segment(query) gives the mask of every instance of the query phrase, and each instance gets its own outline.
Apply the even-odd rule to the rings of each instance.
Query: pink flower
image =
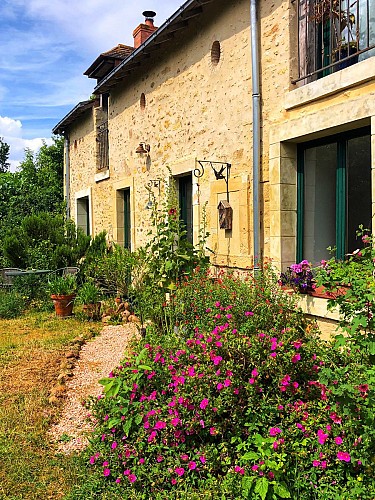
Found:
[[[319,444],[324,444],[328,437],[328,434],[326,434],[322,431],[324,430],[319,429],[317,433],[318,439]]]
[[[208,407],[209,401],[207,398],[205,398],[201,401],[200,406],[200,407],[202,410],[206,409],[207,405]]]
[[[163,456],[159,455],[158,455],[156,459],[157,462],[159,463],[163,461],[164,460]]]
[[[271,352],[269,356],[269,357],[274,358],[278,355],[277,354],[276,352]]]
[[[128,478],[130,483],[134,483],[137,479],[136,475],[132,474],[129,474]]]
[[[180,423],[180,419],[177,417],[176,417],[171,420],[171,424],[175,427]]]
[[[117,478],[115,482],[118,484],[121,483],[121,478]]]
[[[222,383],[218,383],[217,386],[217,390],[219,390],[219,391],[223,389],[224,385]]]
[[[251,468],[252,471],[256,471],[259,467],[259,465],[253,465]]]
[[[92,464],[94,464],[96,459],[96,457],[95,456],[91,456],[90,459],[89,463]]]
[[[174,478],[171,479],[171,484],[174,485],[177,483],[177,480]]]
[[[110,475],[111,473],[110,469],[109,468],[105,468],[103,471],[103,475],[106,477]]]
[[[122,473],[126,476],[128,476],[130,474],[130,470],[128,469],[124,470],[124,473]]]
[[[114,441],[111,446],[112,449],[116,449],[117,447],[118,446],[116,441]]]
[[[142,457],[139,461],[139,464],[144,464],[145,463],[145,459],[143,458]]]
[[[247,316],[253,316],[254,314],[254,313],[250,311],[246,311],[245,314],[245,316],[249,317]]]
[[[253,378],[257,377],[259,373],[258,373],[257,369],[253,369],[251,373],[252,377],[255,377]]]
[[[218,364],[222,361],[222,357],[220,356],[215,356],[213,359],[214,365],[217,365],[215,366],[220,365]]]
[[[313,461],[313,466],[315,467],[319,467],[320,465],[320,461],[316,460]]]
[[[156,431],[152,431],[149,436],[148,438],[148,442],[152,442],[155,438],[157,436],[157,432]]]
[[[237,465],[234,467],[234,471],[242,475],[244,475],[245,472],[244,469]]]
[[[175,469],[175,473],[179,476],[181,477],[183,476],[185,472],[184,468],[180,467],[178,467]]]
[[[197,465],[195,461],[190,461],[188,465],[189,469],[192,470],[196,469]]]
[[[166,427],[166,423],[162,421],[157,421],[155,425],[155,429],[161,430],[165,428]]]
[[[334,423],[341,424],[342,419],[334,412],[331,412],[330,414],[330,418],[332,419]]]
[[[211,427],[210,430],[210,434],[212,435],[216,435],[217,433],[216,429],[214,428],[216,427]]]
[[[283,431],[280,428],[276,427],[272,427],[269,432],[270,436],[275,437],[276,435],[281,433]]]
[[[206,459],[203,455],[199,457],[200,460],[202,464],[206,463]]]
[[[225,379],[224,381],[224,385],[225,387],[229,387],[231,384],[231,383],[230,379]]]
[[[345,452],[343,452],[339,451],[337,454],[337,458],[342,461],[349,462],[350,462],[351,458],[349,453]]]
[[[294,341],[293,344],[294,348],[298,349],[302,346],[302,342],[300,341]]]
[[[292,360],[291,358],[292,363],[297,363],[301,358],[300,354],[298,353],[294,355],[293,354]]]
[[[321,468],[325,469],[327,466],[327,461],[322,461],[320,465],[321,465]]]
[[[255,379],[254,378],[250,378],[249,380],[249,384],[253,385],[255,383]]]

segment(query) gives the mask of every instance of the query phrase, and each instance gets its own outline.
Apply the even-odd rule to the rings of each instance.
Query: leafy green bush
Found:
[[[31,306],[36,308],[45,310],[51,308],[51,303],[50,298],[46,291],[48,283],[48,275],[35,275],[31,274],[29,275],[15,277],[13,281],[12,290],[22,295],[25,299],[27,307]]]
[[[374,271],[375,254],[374,237],[361,225],[356,235],[361,242],[361,247],[357,250],[344,261],[338,261],[333,258],[326,262],[317,277],[318,284],[324,286],[333,296],[328,302],[329,309],[338,308],[340,315],[340,326],[346,333],[346,338],[341,334],[337,336],[337,346],[349,343],[355,348],[359,348],[365,356],[369,354],[375,358],[375,288]]]
[[[76,265],[78,261],[84,254],[90,242],[90,237],[85,235],[80,228],[77,229],[72,221],[66,221],[63,216],[53,214],[44,213],[36,215],[31,215],[23,219],[20,225],[12,229],[3,240],[3,253],[12,265],[22,268],[47,269],[53,270],[67,266]]]
[[[110,489],[114,498],[163,499],[171,498],[264,499],[290,498],[331,500],[345,498],[373,499],[375,491],[372,456],[374,447],[373,380],[364,379],[362,373],[369,360],[344,347],[339,350],[320,340],[313,325],[292,307],[292,299],[280,290],[272,272],[266,268],[265,272],[247,280],[224,277],[202,283],[201,275],[185,282],[175,294],[186,301],[183,307],[163,305],[179,317],[179,327],[166,333],[148,328],[147,337],[134,347],[134,353],[107,378],[102,380],[106,394],[88,404],[96,425],[88,460],[92,469],[86,483],[74,498],[84,498]]]
[[[77,280],[75,275],[68,274],[64,276],[56,276],[50,279],[47,286],[47,289],[50,294],[59,295],[71,295],[76,293],[77,287]]]
[[[25,308],[25,300],[21,294],[12,290],[10,291],[6,291],[0,290],[0,318],[5,319],[12,319],[20,316]]]
[[[79,289],[76,299],[79,303],[84,304],[94,304],[100,301],[102,294],[98,287],[91,281],[86,281]]]

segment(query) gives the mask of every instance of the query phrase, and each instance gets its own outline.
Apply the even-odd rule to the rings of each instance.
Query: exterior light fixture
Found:
[[[229,193],[228,182],[231,166],[231,164],[226,162],[221,162],[205,160],[197,160],[198,166],[194,169],[193,174],[196,178],[201,178],[204,174],[204,164],[209,164],[213,171],[215,175],[216,180],[223,180],[226,182],[227,194],[227,202],[229,202]],[[214,165],[218,165],[217,167]]]
[[[142,141],[136,149],[136,153],[139,154],[148,154],[150,151],[150,145],[143,142]]]

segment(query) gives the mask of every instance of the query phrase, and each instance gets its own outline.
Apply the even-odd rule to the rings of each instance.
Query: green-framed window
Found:
[[[130,188],[122,190],[123,196],[123,213],[124,235],[124,247],[130,250],[131,248],[131,216],[130,193]]]
[[[191,172],[189,175],[185,175],[177,178],[179,199],[180,217],[184,224],[187,232],[186,237],[189,242],[193,244],[193,218],[192,195],[192,177]]]
[[[340,259],[344,258],[345,254],[354,251],[358,245],[356,238],[356,230],[361,223],[366,227],[371,228],[372,209],[371,191],[371,141],[370,128],[366,127],[349,132],[298,145],[297,206],[297,260],[307,259],[314,264],[330,257],[328,247],[336,247],[336,257]]]
[[[77,227],[82,229],[85,235],[91,235],[90,228],[90,209],[89,196],[85,196],[77,199],[77,219],[76,223]]]

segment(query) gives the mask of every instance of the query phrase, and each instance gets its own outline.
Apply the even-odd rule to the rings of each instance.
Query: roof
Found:
[[[67,127],[85,113],[89,109],[99,104],[97,99],[91,99],[89,100],[80,102],[52,129],[53,134],[58,135],[62,135]]]
[[[144,61],[150,58],[150,54],[164,46],[165,43],[173,43],[174,34],[178,31],[183,30],[187,28],[190,20],[202,14],[205,6],[215,0],[188,0],[169,18],[141,45],[130,54],[107,75],[98,83],[94,90],[95,95],[108,92],[110,88],[114,86],[121,80],[126,77],[136,68],[140,67]]]
[[[145,42],[135,49],[107,74],[101,78],[94,90],[95,95],[107,93],[113,87],[121,80],[129,75],[134,69],[139,67],[150,58],[151,53],[160,49],[166,43],[172,44],[175,33],[186,29],[189,25],[190,20],[202,14],[206,5],[211,3],[215,0],[188,0],[153,33]],[[61,120],[53,129],[53,134],[62,134],[66,128],[87,110],[94,101],[85,101],[80,103]],[[120,59],[112,52],[118,50],[117,54],[126,54],[118,47],[127,47],[120,44],[106,53],[101,54],[84,74],[91,72],[92,77],[97,78],[95,71],[95,64],[99,64],[103,59],[107,57]]]
[[[117,64],[128,57],[135,48],[122,44],[118,44],[117,46],[113,48],[106,52],[100,54],[97,58],[83,74],[86,75],[90,78],[95,78],[99,80],[106,76],[109,72],[110,73]]]

